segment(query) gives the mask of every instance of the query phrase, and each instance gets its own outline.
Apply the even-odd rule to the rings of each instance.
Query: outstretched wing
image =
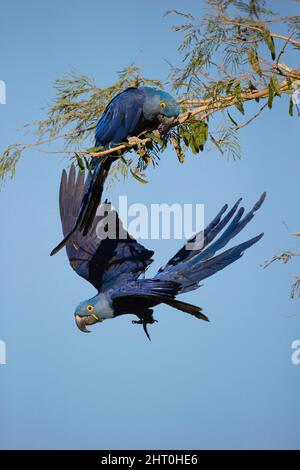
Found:
[[[137,279],[146,269],[152,261],[153,251],[148,250],[140,244],[125,231],[116,211],[114,211],[109,203],[103,203],[101,214],[95,217],[89,234],[85,236],[78,230],[73,233],[66,244],[66,250],[71,266],[77,273],[95,286],[98,291],[108,289],[113,286],[118,286]],[[62,173],[59,198],[61,220],[64,237],[74,225],[85,189],[84,174],[79,172],[77,177],[73,164],[68,175],[64,169]],[[106,229],[109,222],[111,230],[109,236],[105,236]]]
[[[179,293],[187,292],[197,288],[200,281],[223,269],[227,266],[234,262],[243,255],[243,252],[259,240],[263,235],[263,233],[247,241],[225,251],[219,254],[216,254],[251,221],[255,212],[261,207],[267,194],[263,193],[252,209],[244,216],[245,209],[242,207],[238,209],[241,199],[234,205],[232,209],[225,214],[228,207],[226,204],[203,232],[196,235],[170,259],[166,266],[160,269],[154,279],[167,280],[172,280],[180,284]],[[220,235],[216,241],[213,240]]]

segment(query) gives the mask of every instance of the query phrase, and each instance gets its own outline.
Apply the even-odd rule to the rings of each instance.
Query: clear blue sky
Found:
[[[130,202],[168,202],[205,203],[207,221],[226,202],[232,203],[241,195],[249,208],[264,189],[268,194],[267,201],[251,224],[239,237],[239,242],[264,230],[266,236],[238,262],[206,281],[201,289],[181,298],[204,307],[212,322],[199,322],[167,307],[157,307],[155,316],[160,322],[151,328],[152,343],[147,341],[140,327],[131,325],[131,317],[120,318],[97,326],[90,335],[81,334],[75,327],[73,313],[78,302],[94,294],[93,288],[72,271],[63,252],[51,259],[48,253],[61,236],[57,197],[61,170],[66,162],[59,157],[27,152],[20,163],[14,180],[7,183],[0,196],[1,230],[0,234],[1,294],[0,338],[7,343],[7,366],[0,365],[0,447],[29,449],[122,448],[300,448],[299,430],[300,410],[300,367],[291,364],[291,342],[300,337],[300,301],[289,299],[290,273],[299,271],[299,263],[262,270],[260,264],[282,248],[300,249],[288,234],[284,220],[290,231],[299,230],[299,121],[287,115],[287,98],[275,101],[273,112],[268,112],[241,133],[242,157],[240,161],[227,161],[215,151],[188,158],[184,166],[179,166],[171,149],[164,154],[159,169],[149,174],[150,185],[142,185],[133,180],[113,187],[109,193],[114,201],[118,194],[127,194]],[[138,1],[54,0],[50,2],[5,0],[1,5],[1,79],[7,83],[7,104],[0,107],[0,148],[19,139],[23,124],[42,118],[51,98],[53,80],[73,68],[93,76],[102,87],[115,81],[116,72],[132,62],[140,66],[144,74],[165,80],[168,72],[167,60],[175,62],[179,37],[170,32],[172,18],[161,18],[168,7],[196,11],[202,3],[195,0]],[[156,249],[155,268],[163,264],[182,243],[178,241],[149,241],[146,246]],[[296,12],[297,2],[272,1],[275,9],[287,14]]]

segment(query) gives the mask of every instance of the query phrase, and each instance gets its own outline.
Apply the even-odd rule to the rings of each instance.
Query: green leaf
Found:
[[[197,124],[193,126],[194,128],[194,138],[196,146],[197,149],[203,151],[204,147],[204,145],[208,137],[208,125],[204,122],[199,121]]]
[[[100,152],[103,148],[103,146],[99,146],[97,147],[91,147],[87,149],[88,154],[89,153],[93,153]]]
[[[130,168],[130,172],[133,177],[138,181],[141,183],[146,184],[148,183],[148,181],[142,178],[135,172],[131,169]]]
[[[153,133],[152,134],[148,134],[147,137],[150,138],[155,141],[158,145],[162,146],[163,144],[163,140],[157,135]]]
[[[243,115],[245,114],[244,107],[242,101],[242,92],[241,87],[239,82],[235,85],[234,90],[234,94],[236,97],[238,101],[237,102],[235,105],[235,106]]]
[[[237,127],[238,127],[238,124],[237,123],[230,114],[228,110],[227,113],[227,114],[232,123]]]
[[[237,102],[235,105],[235,106],[241,113],[242,114],[244,115],[245,113],[243,104],[241,102]]]
[[[192,118],[189,122],[183,125],[179,126],[178,134],[178,138],[183,140],[184,145],[189,148],[190,148],[193,154],[199,153],[199,151],[203,151],[205,143],[208,137],[208,126],[206,122]]]
[[[91,173],[92,172],[92,168],[91,164],[85,156],[84,157],[83,156],[84,160],[87,170]]]
[[[198,153],[199,151],[199,149],[197,149],[193,136],[192,135],[190,141],[189,146],[191,150],[194,155]]]
[[[208,137],[208,126],[205,122],[194,119],[189,124],[189,133],[188,140],[189,146],[194,154],[199,153],[199,151],[203,151],[204,147],[204,145]]]
[[[268,97],[268,106],[271,110],[273,102],[275,96],[281,96],[281,91],[279,85],[278,78],[274,76],[273,77],[272,76],[268,85],[269,96]]]
[[[260,76],[262,76],[262,74],[260,66],[258,57],[257,50],[250,50],[248,53],[248,59],[251,66],[254,72],[255,72]]]
[[[270,82],[273,88],[275,95],[280,97],[281,95],[281,90],[279,84],[278,77],[274,76],[272,76]]]
[[[213,136],[214,135],[210,134],[210,137],[212,141],[217,148],[220,152],[223,156],[224,154],[224,152],[222,148],[218,142]]]
[[[185,130],[185,131],[181,133],[181,137],[182,137],[184,142],[187,147],[189,147],[190,138],[190,134],[189,134],[188,130]]]
[[[256,1],[254,0],[250,0],[249,7],[249,11],[250,15],[254,16],[258,19],[259,17],[256,6]]]
[[[272,60],[275,60],[276,56],[275,50],[275,46],[273,38],[271,35],[269,30],[268,29],[264,29],[264,38],[267,45],[271,53]]]
[[[292,118],[293,116],[293,102],[292,97],[290,97],[289,106],[289,114]]]
[[[257,90],[257,87],[253,84],[251,80],[248,81],[248,86],[251,91],[253,91]]]
[[[233,81],[229,82],[226,88],[226,96],[229,95],[230,91],[231,93],[231,87],[232,89],[233,82],[231,82]]]
[[[269,91],[268,98],[268,106],[270,110],[272,107],[273,102],[274,98],[274,89],[272,83],[271,79],[268,85],[268,93]]]
[[[236,97],[240,100],[242,99],[241,90],[241,86],[239,82],[237,82],[234,88],[234,93]]]
[[[251,80],[249,80],[248,85],[249,89],[252,91],[258,90],[257,89],[257,87],[253,84]],[[258,102],[260,101],[260,98],[255,98],[255,101]]]
[[[185,155],[183,151],[180,143],[180,139],[177,135],[173,135],[171,138],[171,142],[176,153],[179,161],[181,164],[184,163]]]
[[[77,153],[75,153],[75,157],[77,162],[77,164],[81,172],[84,172],[85,170],[85,165],[84,165],[82,157]]]

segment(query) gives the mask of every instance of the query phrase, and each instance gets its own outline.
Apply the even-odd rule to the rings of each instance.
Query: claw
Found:
[[[147,329],[147,323],[145,322],[143,322],[143,328],[147,337],[148,337],[149,341],[151,341],[151,339]]]
[[[136,145],[139,149],[140,148],[149,142],[147,138],[141,138],[134,136],[129,136],[131,137],[127,137],[127,141],[132,145]]]
[[[149,339],[150,342],[151,340],[147,327],[148,324],[152,324],[158,321],[154,319],[153,318],[151,322],[140,319],[141,320],[132,320],[133,325],[134,324],[138,324],[143,325],[143,328],[148,339]]]

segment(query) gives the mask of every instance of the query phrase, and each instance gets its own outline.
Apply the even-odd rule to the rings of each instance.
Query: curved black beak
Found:
[[[86,316],[81,316],[76,314],[75,316],[75,320],[77,327],[83,332],[88,333],[91,331],[87,329],[87,325],[92,325],[96,323],[103,321],[101,320],[100,320],[98,316],[94,314]]]

